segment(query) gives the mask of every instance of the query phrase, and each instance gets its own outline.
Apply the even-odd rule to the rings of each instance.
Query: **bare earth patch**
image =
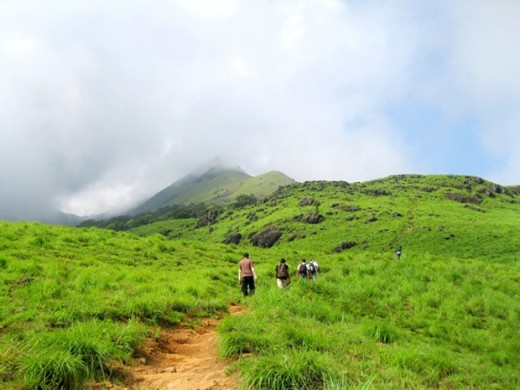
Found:
[[[105,383],[102,388],[107,388],[115,390],[161,390],[165,389],[186,390],[240,390],[235,374],[230,376],[226,375],[226,370],[229,363],[218,359],[217,348],[217,336],[216,327],[219,319],[212,318],[203,320],[201,325],[194,328],[184,327],[162,330],[161,337],[157,340],[149,340],[140,352],[135,365],[122,367],[120,370],[125,378],[125,385],[121,386]],[[238,306],[231,306],[231,315],[241,314],[242,308]]]

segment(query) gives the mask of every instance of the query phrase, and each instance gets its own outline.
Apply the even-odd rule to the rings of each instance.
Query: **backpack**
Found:
[[[305,274],[307,271],[307,266],[303,263],[298,266],[298,273],[303,274]]]
[[[307,268],[308,272],[312,273],[316,272],[316,268],[315,264],[311,263],[307,266]]]
[[[288,278],[289,274],[288,273],[288,266],[285,264],[281,263],[278,267],[276,277],[281,279],[285,279]]]

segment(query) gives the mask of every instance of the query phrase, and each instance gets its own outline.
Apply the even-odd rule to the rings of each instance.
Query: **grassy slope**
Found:
[[[307,183],[287,188],[261,205],[234,211],[209,228],[193,229],[194,220],[163,221],[161,228],[172,228],[173,241],[159,235],[144,237],[95,229],[77,229],[25,223],[0,223],[0,388],[83,387],[89,379],[109,374],[114,360],[126,361],[143,336],[156,334],[156,325],[166,325],[225,309],[230,302],[242,300],[236,281],[236,263],[243,251],[252,253],[259,276],[257,295],[242,302],[250,307],[248,315],[227,318],[221,328],[221,355],[228,357],[250,356],[235,363],[245,386],[270,389],[419,388],[519,388],[520,318],[519,208],[517,198],[473,178],[437,176],[393,178],[358,184]],[[287,258],[292,271],[300,258],[316,257],[322,267],[318,282],[312,283],[293,282],[287,292],[275,289],[273,271],[280,257]],[[281,241],[271,249],[252,248],[245,239],[241,246],[217,244],[228,231],[257,232],[267,225],[277,225],[284,231]],[[482,197],[481,204],[459,203],[445,198],[446,191]],[[313,226],[293,219],[318,210],[327,219]],[[355,240],[358,244],[350,250],[334,255],[330,248],[345,240]],[[400,262],[395,260],[392,249],[398,242],[406,249]],[[316,200],[320,205],[298,206],[304,196]],[[356,206],[359,211],[346,211],[345,206]],[[160,227],[151,224],[147,234]],[[367,222],[374,214],[377,221]],[[392,195],[375,195],[384,191]]]
[[[0,222],[0,335],[0,388],[23,386],[29,388],[45,387],[84,388],[86,381],[110,372],[110,367],[115,360],[127,360],[144,335],[156,325],[174,325],[184,318],[209,315],[219,310],[227,310],[236,283],[234,274],[225,275],[218,270],[229,267],[229,262],[235,263],[239,255],[229,248],[194,243],[166,241],[161,235],[144,238],[97,229],[77,229],[35,224]]]
[[[275,192],[280,186],[290,185],[296,182],[280,172],[272,171],[260,175],[249,178],[237,192],[233,197],[240,195],[247,195],[252,194],[259,198],[263,198]]]
[[[405,252],[431,253],[450,255],[454,253],[462,257],[486,256],[490,259],[511,256],[515,257],[520,246],[520,236],[515,233],[520,225],[520,204],[517,196],[497,193],[492,184],[475,178],[440,176],[407,177],[389,178],[372,182],[347,185],[343,183],[311,182],[288,187],[262,204],[228,212],[220,216],[218,222],[208,228],[196,229],[196,220],[184,220],[181,230],[175,228],[179,221],[167,221],[137,228],[133,232],[143,235],[159,232],[171,223],[172,235],[210,242],[222,242],[225,236],[231,232],[239,232],[246,238],[270,226],[276,226],[283,232],[279,244],[290,250],[311,251],[315,253],[328,254],[341,242],[352,241],[357,245],[349,251],[353,253],[390,251],[398,245],[403,245]],[[324,221],[317,224],[308,224],[296,219],[316,212],[325,217]],[[461,203],[447,198],[445,193],[460,194],[480,203]],[[312,199],[315,203],[309,206],[299,206],[302,198]]]
[[[243,194],[252,194],[260,198],[262,198],[272,193],[281,186],[294,183],[288,177],[279,172],[270,172],[252,177],[242,172],[230,171],[223,171],[207,179],[201,180],[199,184],[180,194],[166,203],[166,205],[200,203],[202,202],[220,204],[228,202],[237,196]]]
[[[161,207],[179,204],[183,204],[207,202],[218,202],[236,192],[250,176],[242,172],[222,170],[211,170],[200,176],[190,175],[174,183],[158,193],[134,210],[133,214],[154,210]]]
[[[222,326],[222,354],[226,357],[238,357],[245,353],[253,356],[236,363],[244,383],[253,388],[279,389],[414,388],[519,388],[520,378],[517,369],[520,363],[520,332],[517,325],[520,319],[520,237],[517,232],[520,221],[520,208],[517,195],[477,178],[438,175],[423,177],[393,177],[366,183],[306,183],[287,188],[263,204],[222,215],[218,223],[208,228],[194,229],[195,220],[185,220],[180,235],[203,241],[218,242],[229,232],[241,232],[245,238],[269,226],[278,226],[284,234],[279,242],[270,249],[249,248],[255,259],[260,275],[259,293],[250,302],[251,310],[247,316],[228,318]],[[285,257],[293,271],[301,258],[316,257],[323,267],[318,283],[301,284],[293,282],[288,292],[276,290],[272,271],[280,257]],[[326,219],[315,226],[295,221],[295,217],[313,212],[321,213]],[[356,241],[355,248],[333,255],[331,249],[342,241]],[[398,243],[404,246],[406,252],[398,263],[392,251]],[[448,199],[446,194],[459,194],[466,203]],[[315,203],[309,206],[299,206],[302,198],[314,199]],[[153,225],[142,228],[141,233],[151,233],[155,229]]]
[[[259,198],[263,198],[278,189],[278,187],[294,183],[294,181],[283,174],[279,172],[269,172],[253,177],[245,173],[237,171],[213,169],[200,176],[192,175],[186,177],[173,184],[155,195],[143,204],[134,210],[131,214],[136,214],[157,209],[161,207],[181,204],[202,203],[223,204],[228,203],[234,199],[239,195],[254,195]]]
[[[275,259],[286,254],[277,248],[270,252],[270,261],[259,253],[260,283],[258,292],[250,302],[251,310],[247,316],[227,318],[222,325],[222,356],[237,357],[248,352],[252,357],[237,362],[244,383],[255,388],[278,389],[414,388],[519,388],[520,378],[517,368],[520,362],[520,331],[517,326],[520,315],[519,293],[520,264],[512,261],[490,263],[485,260],[430,255],[424,256],[407,255],[406,259],[397,261],[384,255],[366,254],[330,255],[320,258],[322,270],[317,282],[302,283],[294,279],[288,291],[280,291],[275,287],[273,275]],[[289,265],[293,271],[298,263],[292,260]]]
[[[174,201],[170,201],[169,205],[177,204],[198,203],[203,202],[218,203],[223,201],[238,190],[249,177],[248,175],[238,172],[225,172],[205,182],[193,190],[185,194]]]

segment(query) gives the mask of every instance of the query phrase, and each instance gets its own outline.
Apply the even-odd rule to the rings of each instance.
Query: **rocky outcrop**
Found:
[[[309,213],[311,214],[307,214],[304,218],[303,221],[308,224],[317,224],[321,222],[325,219],[323,215],[315,213]]]
[[[266,248],[272,247],[280,238],[282,234],[279,228],[275,227],[269,227],[263,231],[253,236],[251,239],[252,244],[257,247]]]
[[[378,219],[373,213],[372,216],[367,219],[367,222],[374,222],[378,221]]]
[[[356,212],[360,210],[360,208],[356,206],[348,205],[344,205],[346,206],[342,206],[341,209],[346,212]]]
[[[478,198],[467,195],[462,194],[460,193],[456,193],[446,192],[445,195],[446,198],[452,200],[456,201],[460,203],[467,203],[480,204],[481,202]]]
[[[299,206],[305,207],[306,206],[310,206],[314,204],[314,200],[309,198],[301,198],[299,202]]]
[[[345,241],[347,242],[343,242],[336,246],[333,250],[334,253],[339,253],[351,248],[357,245],[356,244],[354,241]]]
[[[223,242],[223,243],[227,245],[232,244],[239,244],[242,238],[242,234],[240,233],[231,233],[226,236]]]
[[[196,225],[198,228],[210,225],[216,222],[218,216],[218,212],[215,210],[210,210],[206,215],[202,217],[197,221],[197,225]]]

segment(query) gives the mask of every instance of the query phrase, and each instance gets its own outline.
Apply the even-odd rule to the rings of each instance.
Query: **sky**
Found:
[[[251,175],[277,170],[299,181],[314,180],[366,181],[395,174],[456,174],[478,176],[502,185],[520,185],[520,2],[516,0],[169,0],[0,0],[0,220],[39,219],[50,207],[81,216],[121,212],[136,205],[177,180],[217,159],[227,166],[239,166]]]

